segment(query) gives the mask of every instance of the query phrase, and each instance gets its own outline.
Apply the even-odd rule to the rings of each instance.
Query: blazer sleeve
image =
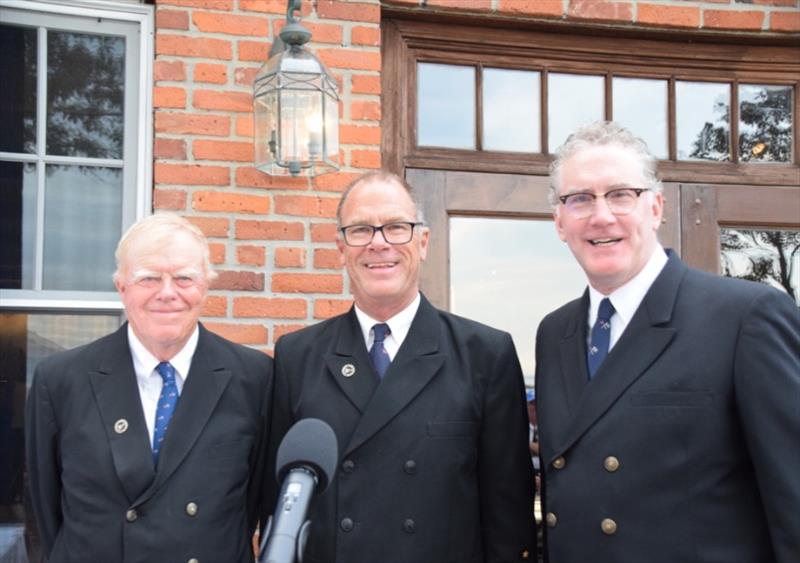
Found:
[[[528,441],[529,432],[523,375],[512,339],[504,333],[489,371],[483,393],[483,419],[481,427],[479,462],[479,483],[485,563],[496,563],[527,560],[536,561],[535,524],[533,514],[535,481]]]
[[[61,497],[60,458],[58,442],[58,428],[45,372],[40,366],[35,371],[34,380],[29,393],[26,411],[26,459],[29,477],[30,492],[33,509],[45,554],[49,555],[53,547],[62,523]]]
[[[754,299],[744,317],[734,360],[736,400],[746,444],[754,465],[758,488],[763,502],[777,563],[797,562],[800,557],[800,480],[797,473],[800,466],[800,338],[800,310],[787,296],[776,291],[768,291]]]
[[[271,405],[273,386],[273,361],[264,354],[252,363],[252,368],[258,376],[266,379],[260,399],[258,430],[255,445],[250,457],[250,480],[248,494],[248,525],[251,532],[255,530],[258,524],[262,525],[266,524],[265,515],[268,509],[265,505],[265,486],[271,470],[267,467],[267,456]]]

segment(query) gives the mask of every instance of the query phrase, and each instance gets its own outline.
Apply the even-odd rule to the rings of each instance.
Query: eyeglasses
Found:
[[[621,188],[611,190],[603,194],[596,194],[588,192],[583,192],[568,194],[558,198],[570,215],[576,218],[585,218],[590,216],[595,208],[597,198],[603,198],[610,211],[615,215],[628,215],[636,208],[639,196],[650,189],[638,188]]]
[[[369,245],[372,241],[376,232],[380,232],[387,243],[393,245],[400,245],[409,243],[413,237],[414,228],[423,224],[420,222],[396,222],[378,226],[366,225],[351,225],[340,228],[346,245],[354,247],[361,247]]]
[[[199,284],[203,278],[198,274],[172,274],[153,272],[143,272],[135,275],[132,280],[133,284],[146,289],[152,289],[159,288],[164,283],[166,279],[170,279],[175,286],[185,289],[193,287]]]

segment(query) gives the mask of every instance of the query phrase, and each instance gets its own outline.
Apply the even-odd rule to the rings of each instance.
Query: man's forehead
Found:
[[[352,217],[369,216],[377,214],[385,215],[398,219],[414,215],[416,211],[414,203],[410,195],[403,186],[394,182],[379,180],[374,180],[357,186],[350,192],[343,208],[343,217]]]

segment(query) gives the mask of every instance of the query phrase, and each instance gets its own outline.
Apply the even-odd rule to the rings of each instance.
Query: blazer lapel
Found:
[[[343,317],[334,354],[325,354],[323,357],[330,375],[345,395],[358,410],[363,413],[370,401],[378,385],[378,380],[371,363],[364,343],[360,326],[353,307],[348,314]]]
[[[586,362],[586,344],[587,334],[586,321],[589,304],[589,294],[587,289],[581,299],[577,303],[573,314],[565,329],[563,337],[559,345],[561,372],[561,380],[563,384],[567,407],[572,413],[588,384],[588,374]]]
[[[614,403],[658,358],[675,336],[675,328],[662,326],[669,323],[681,281],[687,268],[670,250],[668,262],[651,287],[619,340],[601,365],[592,381],[584,389],[573,411],[574,415],[562,443],[553,457],[557,457],[578,440]],[[586,373],[585,364],[582,371]]]
[[[421,303],[406,338],[379,385],[357,426],[343,455],[347,455],[368,440],[409,404],[428,384],[439,371],[444,362],[444,354],[439,352],[441,326],[437,312],[424,296],[421,296]]]
[[[129,501],[133,502],[153,481],[154,471],[152,460],[152,452],[127,337],[127,323],[108,339],[108,347],[97,370],[88,374],[91,388],[103,422],[103,426],[111,451],[113,463],[121,485]]]

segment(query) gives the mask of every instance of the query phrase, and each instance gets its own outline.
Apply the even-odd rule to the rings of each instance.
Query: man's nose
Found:
[[[594,202],[590,217],[591,222],[604,223],[602,224],[610,223],[616,220],[616,215],[611,210],[605,197],[597,197]]]
[[[390,245],[389,244],[384,233],[383,229],[375,229],[369,246],[382,248]]]

